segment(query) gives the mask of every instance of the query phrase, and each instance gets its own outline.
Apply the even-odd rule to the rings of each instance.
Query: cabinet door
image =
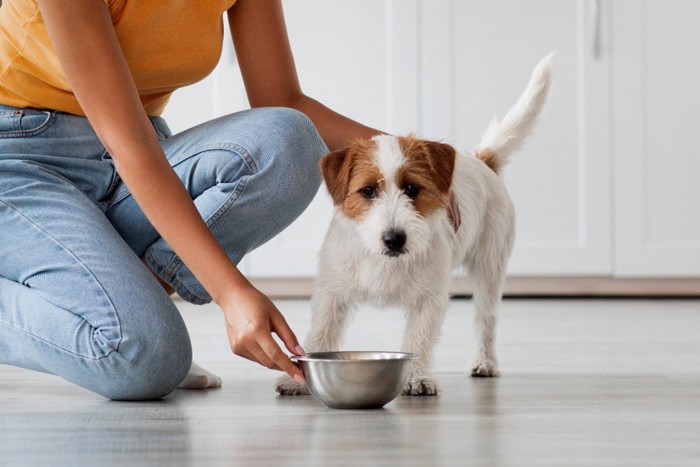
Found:
[[[287,0],[284,4],[287,27],[301,84],[304,92],[343,114],[367,125],[391,132],[403,133],[415,129],[417,120],[417,43],[415,39],[417,0],[404,0],[400,2],[368,0]],[[247,256],[239,266],[250,277],[313,277],[316,273],[317,254],[334,209],[323,186],[315,199],[303,215],[279,235]],[[222,58],[216,70],[203,81],[175,92],[164,115],[175,133],[207,120],[248,107],[244,89],[231,44],[230,34],[226,33]]]
[[[698,30],[700,23],[700,3],[695,0],[660,1],[621,0],[613,3],[615,52],[613,77],[615,139],[614,137],[616,202],[616,274],[623,276],[700,276],[700,153],[700,49]]]
[[[502,116],[517,100],[538,60],[551,52],[556,52],[553,63],[553,85],[539,125],[524,149],[504,171],[504,179],[516,207],[517,223],[516,243],[509,267],[510,275],[578,275],[611,273],[610,167],[608,93],[609,53],[606,47],[607,13],[590,1],[531,0],[435,0],[421,2],[421,63],[419,132],[428,137],[452,142],[462,149],[473,150],[487,125],[495,115]]]
[[[302,88],[305,93],[344,115],[368,125],[385,131],[404,132],[416,127],[416,42],[415,38],[416,2],[403,0],[399,2],[370,0],[287,0],[284,4],[288,32]],[[305,212],[282,233],[249,255],[243,270],[251,277],[314,277],[317,269],[317,255],[333,212],[330,197],[322,185],[316,198]]]

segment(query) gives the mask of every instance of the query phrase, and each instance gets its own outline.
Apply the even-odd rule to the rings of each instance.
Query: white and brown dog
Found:
[[[370,302],[380,306],[395,305],[408,311],[403,350],[416,354],[404,394],[433,396],[438,391],[430,370],[431,357],[448,304],[451,271],[463,265],[473,279],[477,346],[471,369],[472,376],[497,376],[498,372],[494,343],[497,309],[514,240],[514,208],[499,173],[533,128],[545,100],[550,82],[550,56],[538,64],[524,93],[502,120],[492,122],[474,154],[458,154],[450,145],[407,137],[383,135],[354,143],[351,147],[328,154],[321,161],[322,174],[337,209],[321,249],[319,274],[312,300],[312,328],[304,346],[307,352],[339,350],[344,330],[353,309],[358,303]],[[279,394],[306,394],[306,388],[285,376],[277,383]]]

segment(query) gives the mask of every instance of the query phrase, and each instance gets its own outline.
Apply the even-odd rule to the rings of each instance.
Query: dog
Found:
[[[336,211],[321,247],[318,276],[311,302],[313,324],[304,346],[307,352],[338,350],[348,321],[357,304],[369,302],[379,306],[398,306],[406,310],[407,323],[401,350],[415,354],[403,395],[436,395],[438,387],[430,371],[432,353],[448,304],[452,270],[464,266],[474,283],[476,349],[471,366],[471,376],[492,377],[499,374],[494,342],[497,314],[515,234],[514,207],[499,174],[533,129],[547,96],[551,78],[551,55],[541,60],[534,70],[525,91],[501,121],[495,120],[488,127],[481,142],[472,154],[460,154],[450,145],[409,136],[378,135],[369,140],[358,140],[349,147],[325,155],[319,164]],[[308,394],[307,388],[284,375],[275,387],[281,395]]]

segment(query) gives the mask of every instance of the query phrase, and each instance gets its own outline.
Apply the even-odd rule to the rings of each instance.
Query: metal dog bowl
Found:
[[[409,353],[394,352],[341,351],[337,352],[321,352],[311,353],[294,358],[299,362],[308,388],[312,395],[331,408],[344,409],[361,409],[380,408],[395,398],[402,390],[407,382],[411,361],[416,356]]]

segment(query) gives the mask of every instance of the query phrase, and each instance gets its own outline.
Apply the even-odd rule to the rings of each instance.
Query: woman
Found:
[[[174,290],[191,303],[217,302],[223,312],[232,352],[301,380],[301,373],[271,336],[276,332],[290,353],[304,352],[278,309],[239,272],[235,264],[248,252],[268,240],[296,218],[311,201],[320,183],[316,162],[324,152],[345,146],[351,139],[372,137],[377,131],[343,117],[301,93],[279,1],[229,0],[144,2],[135,0],[6,0],[0,10],[0,320],[0,362],[51,373],[114,400],[139,400],[164,396],[180,385],[218,385],[216,378],[185,379],[191,366],[191,348],[185,325],[167,292]],[[172,137],[160,115],[172,91],[205,77],[216,66],[221,50],[223,13],[227,14],[251,109],[214,120]]]

